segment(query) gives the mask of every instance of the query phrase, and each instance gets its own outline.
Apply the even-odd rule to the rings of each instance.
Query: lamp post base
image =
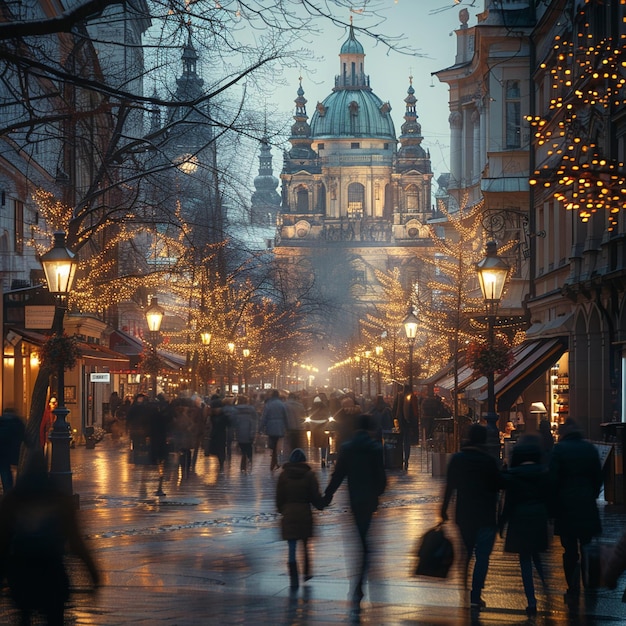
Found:
[[[69,496],[73,495],[72,476],[70,457],[71,433],[69,423],[65,420],[70,411],[65,406],[59,406],[53,412],[56,417],[50,437],[52,446],[51,457],[51,461],[50,478],[58,490]]]

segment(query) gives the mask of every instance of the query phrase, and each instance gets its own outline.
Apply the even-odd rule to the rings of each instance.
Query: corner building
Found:
[[[282,201],[275,252],[277,261],[292,279],[313,285],[319,307],[319,319],[311,321],[327,341],[347,338],[355,329],[359,318],[380,300],[381,294],[374,272],[400,268],[403,282],[408,289],[420,279],[420,257],[432,247],[426,223],[432,216],[430,155],[421,145],[423,139],[417,113],[415,92],[411,80],[405,100],[406,110],[400,136],[396,137],[390,102],[383,102],[372,90],[369,77],[365,72],[365,52],[352,27],[339,53],[340,71],[331,94],[317,104],[309,122],[302,82],[299,86],[290,140],[291,149],[285,153],[282,174]]]

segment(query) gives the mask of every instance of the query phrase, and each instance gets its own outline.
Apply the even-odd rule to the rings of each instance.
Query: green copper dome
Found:
[[[390,114],[391,106],[384,102],[370,90],[339,90],[332,93],[317,107],[310,124],[312,137],[316,139],[322,138],[361,137],[379,138],[396,142],[396,138],[394,125]]]
[[[362,45],[356,39],[354,35],[354,31],[352,25],[351,25],[348,39],[344,43],[341,48],[340,54],[364,54],[364,49]]]

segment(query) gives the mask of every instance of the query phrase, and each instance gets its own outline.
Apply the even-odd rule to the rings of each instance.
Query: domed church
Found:
[[[285,152],[282,173],[282,201],[278,218],[278,234],[274,251],[279,265],[287,270],[284,274],[311,286],[309,293],[316,293],[317,319],[315,325],[328,341],[349,337],[362,316],[381,299],[381,289],[374,270],[386,271],[399,267],[404,285],[409,287],[419,279],[420,257],[433,249],[425,222],[434,215],[431,200],[431,156],[422,146],[421,126],[417,120],[415,92],[411,78],[405,100],[405,120],[397,137],[391,115],[392,105],[375,95],[365,70],[365,53],[350,24],[349,36],[340,48],[338,73],[332,93],[315,106],[310,123],[301,78],[297,94],[294,120],[289,141],[292,148]]]

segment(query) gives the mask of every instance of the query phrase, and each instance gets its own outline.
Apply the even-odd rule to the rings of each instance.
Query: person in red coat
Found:
[[[282,538],[288,542],[288,567],[290,579],[290,588],[295,591],[299,586],[298,569],[296,555],[297,540],[303,541],[304,557],[304,581],[309,580],[311,576],[311,566],[308,541],[313,535],[313,518],[311,504],[320,510],[324,507],[323,500],[316,475],[306,461],[306,457],[302,449],[297,448],[292,451],[288,462],[284,464],[278,479],[276,495],[276,506],[282,517],[281,524]]]

